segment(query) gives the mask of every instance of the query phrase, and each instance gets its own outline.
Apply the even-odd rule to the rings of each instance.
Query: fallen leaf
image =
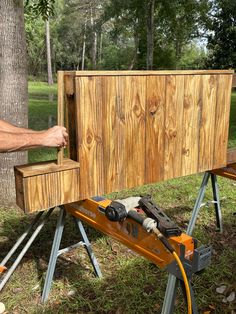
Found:
[[[67,294],[67,296],[71,297],[75,295],[76,293],[76,291],[74,290],[70,290]]]
[[[218,287],[217,286],[216,291],[217,293],[222,294],[224,293],[227,287],[226,285],[222,285]]]
[[[4,303],[0,302],[0,314],[3,314],[5,311],[6,310],[5,307]]]
[[[38,289],[40,286],[38,283],[37,285],[32,288],[33,291]]]
[[[215,310],[217,308],[213,305],[209,305],[209,307],[210,309]]]
[[[227,298],[228,303],[229,302],[233,302],[235,299],[235,292],[233,292],[235,291],[231,292],[229,296]]]

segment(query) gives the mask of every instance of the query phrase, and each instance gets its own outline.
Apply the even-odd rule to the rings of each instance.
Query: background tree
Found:
[[[208,37],[208,42],[209,56],[207,66],[213,68],[236,68],[236,1],[228,0],[216,0],[214,6],[210,12],[211,23],[209,27],[210,33]]]
[[[27,62],[26,43],[24,23],[24,13],[23,0],[2,0],[0,3],[0,64],[0,93],[1,107],[0,118],[8,121],[18,126],[27,127],[28,118],[27,93]],[[24,163],[27,161],[27,154],[24,152],[15,152],[8,154],[0,154],[0,175],[1,179],[0,194],[1,204],[9,205],[15,203],[15,195],[13,165]],[[34,10],[45,16],[49,16],[52,12],[53,2],[41,0],[34,4]]]
[[[50,26],[49,21],[50,20],[46,19],[45,24],[46,42],[47,60],[47,71],[48,83],[49,85],[53,85],[52,65],[51,58],[51,51],[50,34]]]
[[[0,65],[0,96],[1,104],[0,119],[6,120],[18,126],[27,127],[27,70],[26,47],[24,24],[24,13],[23,2],[20,0],[2,0],[0,3]],[[1,204],[12,204],[15,202],[14,183],[14,178],[13,165],[27,162],[27,155],[23,152],[13,152],[15,153],[4,154],[0,154],[0,176],[1,178],[0,193]]]

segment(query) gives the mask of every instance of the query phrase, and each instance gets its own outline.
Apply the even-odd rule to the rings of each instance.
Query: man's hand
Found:
[[[7,130],[1,130],[0,126],[0,152],[8,152],[25,150],[33,148],[42,147],[66,147],[68,139],[68,134],[66,128],[59,126],[55,126],[47,130],[41,131],[35,131],[26,129],[21,132],[21,128],[13,127],[8,129],[8,124],[4,123],[3,127],[7,126]]]
[[[42,145],[46,147],[66,147],[68,139],[68,134],[65,127],[58,126],[54,126],[46,131],[42,132],[43,137],[42,141]]]

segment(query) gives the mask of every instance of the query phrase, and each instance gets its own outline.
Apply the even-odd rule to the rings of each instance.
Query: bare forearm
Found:
[[[6,132],[1,132],[0,130],[0,152],[8,152],[24,150],[37,147],[44,146],[44,134],[30,133],[19,134]]]
[[[12,133],[34,133],[37,132],[29,129],[18,127],[7,122],[3,120],[0,120],[0,131],[2,131]]]
[[[65,147],[67,143],[68,135],[65,128],[59,126],[55,126],[47,130],[38,132],[36,131],[32,132],[20,133],[6,132],[0,130],[0,152],[7,152],[23,150],[40,147]]]

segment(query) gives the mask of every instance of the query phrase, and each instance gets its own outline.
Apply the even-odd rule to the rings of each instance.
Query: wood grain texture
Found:
[[[85,76],[83,77],[94,76],[137,76],[168,75],[200,75],[221,74],[232,74],[235,72],[232,70],[174,70],[176,71],[171,70],[157,71],[139,71],[133,70],[131,71],[70,71],[65,71],[66,76],[67,75],[78,76]]]
[[[58,71],[57,75],[58,93],[58,106],[57,115],[58,125],[60,126],[64,126],[64,99],[65,95],[64,90],[64,72],[62,71]],[[58,165],[61,165],[63,162],[64,151],[63,148],[59,148],[57,154],[57,161]]]
[[[122,189],[125,184],[127,173],[125,167],[125,162],[124,153],[126,149],[125,142],[125,107],[124,99],[122,97],[121,80],[117,77],[102,77],[102,92],[103,114],[102,126],[103,138],[103,155],[106,162],[104,169],[104,187],[105,191],[116,191]]]
[[[214,156],[213,157],[214,151],[214,144],[216,132],[221,132],[221,130],[215,128],[216,103],[217,85],[217,77],[214,75],[207,76],[202,76],[202,105],[200,122],[199,145],[199,150],[198,169],[198,173],[207,170],[211,170],[213,166]]]
[[[56,160],[52,161],[39,162],[30,164],[28,164],[17,166],[14,168],[20,173],[23,178],[33,176],[50,173],[62,171],[72,169],[78,168],[80,167],[79,163],[70,159],[66,158],[62,160],[64,161],[61,165],[57,165],[57,161]]]
[[[200,117],[202,106],[202,92],[201,94],[202,86],[202,77],[199,75],[190,75],[184,77],[184,102],[183,106],[182,133],[182,169],[181,174],[182,176],[187,175],[191,173],[198,173],[198,164],[199,144],[200,146],[199,139]]]
[[[144,184],[145,178],[145,117],[146,95],[146,77],[128,77],[120,78],[121,82],[121,91],[118,92],[121,93],[121,98],[124,104],[125,126],[125,148],[124,154],[126,177],[126,184],[127,188],[133,187],[135,186]]]
[[[101,88],[101,77],[79,77],[75,79],[77,115],[78,127],[78,146],[78,160],[80,160],[82,164],[80,175],[81,197],[86,197],[89,195],[99,195],[104,193],[104,165],[103,152],[102,131],[103,115],[102,117]]]
[[[229,104],[231,100],[231,95],[232,77],[227,75],[218,75],[217,78],[217,90],[216,99],[215,122],[215,136],[214,149],[213,162],[212,169],[213,169],[225,166],[225,162],[227,158],[228,134],[228,124],[230,112],[230,108]]]
[[[182,172],[182,150],[183,128],[183,113],[184,91],[184,76],[179,76],[171,75],[166,77],[166,92],[165,115],[165,143],[163,148],[165,153],[164,158],[164,179],[168,179],[176,177],[181,176]]]
[[[166,93],[166,76],[147,76],[147,90],[146,123],[146,134],[149,136],[146,136],[145,159],[146,168],[145,175],[145,183],[150,183],[155,182],[160,180],[164,180],[164,164],[165,150],[163,149],[165,144],[165,115]]]
[[[145,71],[77,72],[73,74],[76,85],[76,130],[77,159],[80,163],[80,181],[81,199],[148,183],[156,182],[212,169],[227,164],[226,159],[230,98],[232,71]],[[70,120],[68,125],[70,129]]]
[[[46,209],[60,205],[74,202],[80,200],[79,183],[79,170],[78,163],[73,161],[68,161],[65,165],[56,166],[55,162],[40,163],[15,167],[16,191],[16,197],[17,205],[27,213]]]

